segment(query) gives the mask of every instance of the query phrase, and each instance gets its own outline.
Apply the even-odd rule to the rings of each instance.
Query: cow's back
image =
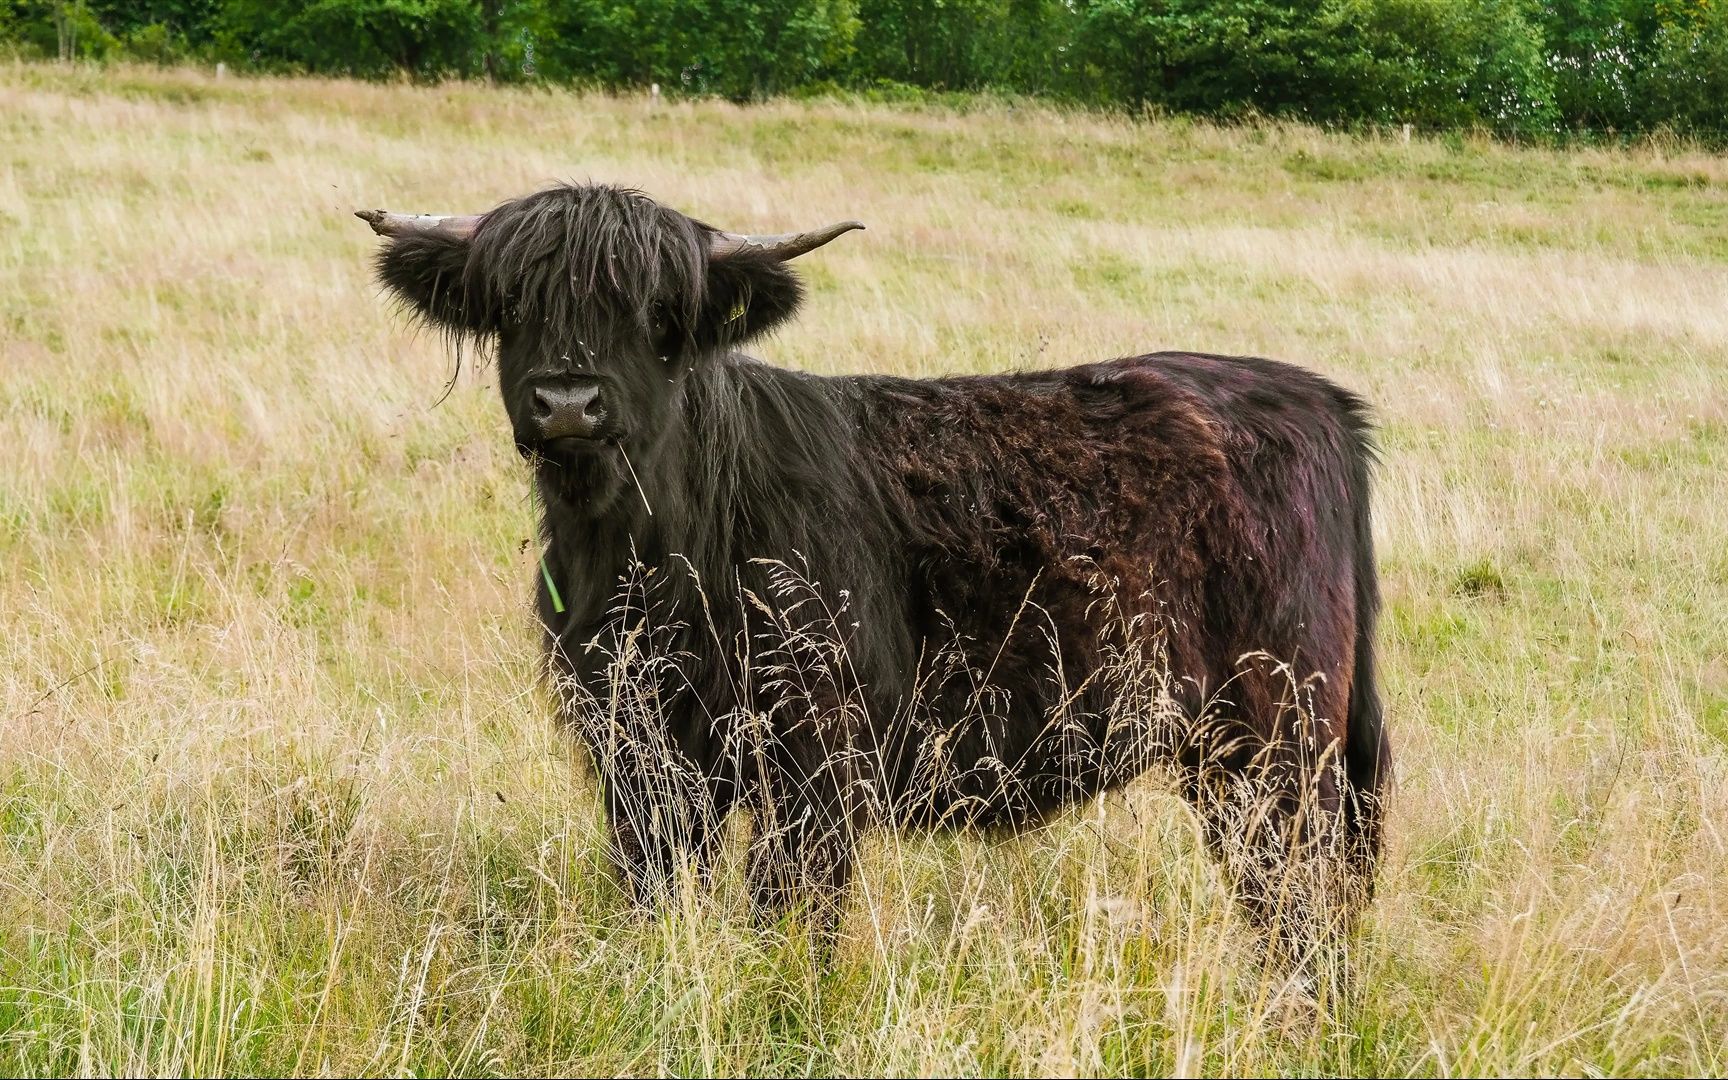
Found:
[[[1357,433],[1348,395],[1300,369],[1264,361],[1163,353],[1052,372],[921,381],[873,379],[858,387],[859,443],[882,478],[904,535],[913,634],[923,641],[920,692],[891,748],[895,795],[905,818],[969,821],[1030,818],[1134,775],[1172,736],[1169,716],[1124,716],[1124,694],[1144,693],[1151,674],[1191,718],[1210,708],[1252,713],[1262,726],[1278,713],[1279,681],[1322,673],[1311,710],[1342,717],[1334,699],[1348,696],[1354,622],[1347,462]],[[1257,650],[1296,665],[1284,675],[1238,659]]]

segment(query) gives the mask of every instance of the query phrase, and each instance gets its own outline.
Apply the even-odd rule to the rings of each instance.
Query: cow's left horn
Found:
[[[379,209],[356,211],[356,216],[368,222],[375,233],[381,236],[397,238],[413,235],[435,235],[459,240],[471,237],[480,219],[479,215],[460,216],[440,215],[414,215],[393,213]]]
[[[830,242],[844,233],[866,228],[860,221],[846,221],[808,232],[776,235],[751,235],[717,232],[713,235],[710,246],[710,257],[723,257],[747,249],[757,249],[774,258],[784,261],[803,255]]]

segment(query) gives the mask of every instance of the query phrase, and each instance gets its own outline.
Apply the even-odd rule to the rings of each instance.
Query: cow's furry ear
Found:
[[[767,253],[747,249],[710,259],[694,336],[699,348],[727,348],[756,338],[793,317],[803,300],[803,286],[796,273],[782,260]]]
[[[378,281],[428,321],[443,329],[460,333],[482,333],[489,329],[484,313],[486,305],[471,294],[467,271],[471,239],[432,234],[401,236],[388,242],[376,256],[375,267]]]

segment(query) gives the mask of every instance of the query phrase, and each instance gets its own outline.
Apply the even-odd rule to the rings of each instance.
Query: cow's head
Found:
[[[549,491],[597,513],[609,505],[633,470],[628,455],[648,456],[672,423],[686,376],[721,352],[771,329],[795,313],[802,289],[787,261],[862,225],[851,221],[808,233],[760,237],[726,233],[658,204],[639,192],[602,185],[558,186],[508,203],[480,216],[442,217],[363,211],[358,214],[390,241],[377,257],[378,278],[423,317],[454,336],[496,346],[502,394],[519,449],[537,462]]]

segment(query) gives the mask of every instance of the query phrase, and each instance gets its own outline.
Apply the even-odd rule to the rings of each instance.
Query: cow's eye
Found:
[[[665,306],[659,302],[654,302],[651,306],[649,312],[649,324],[651,336],[657,344],[663,343],[666,339],[668,328],[668,321]]]

